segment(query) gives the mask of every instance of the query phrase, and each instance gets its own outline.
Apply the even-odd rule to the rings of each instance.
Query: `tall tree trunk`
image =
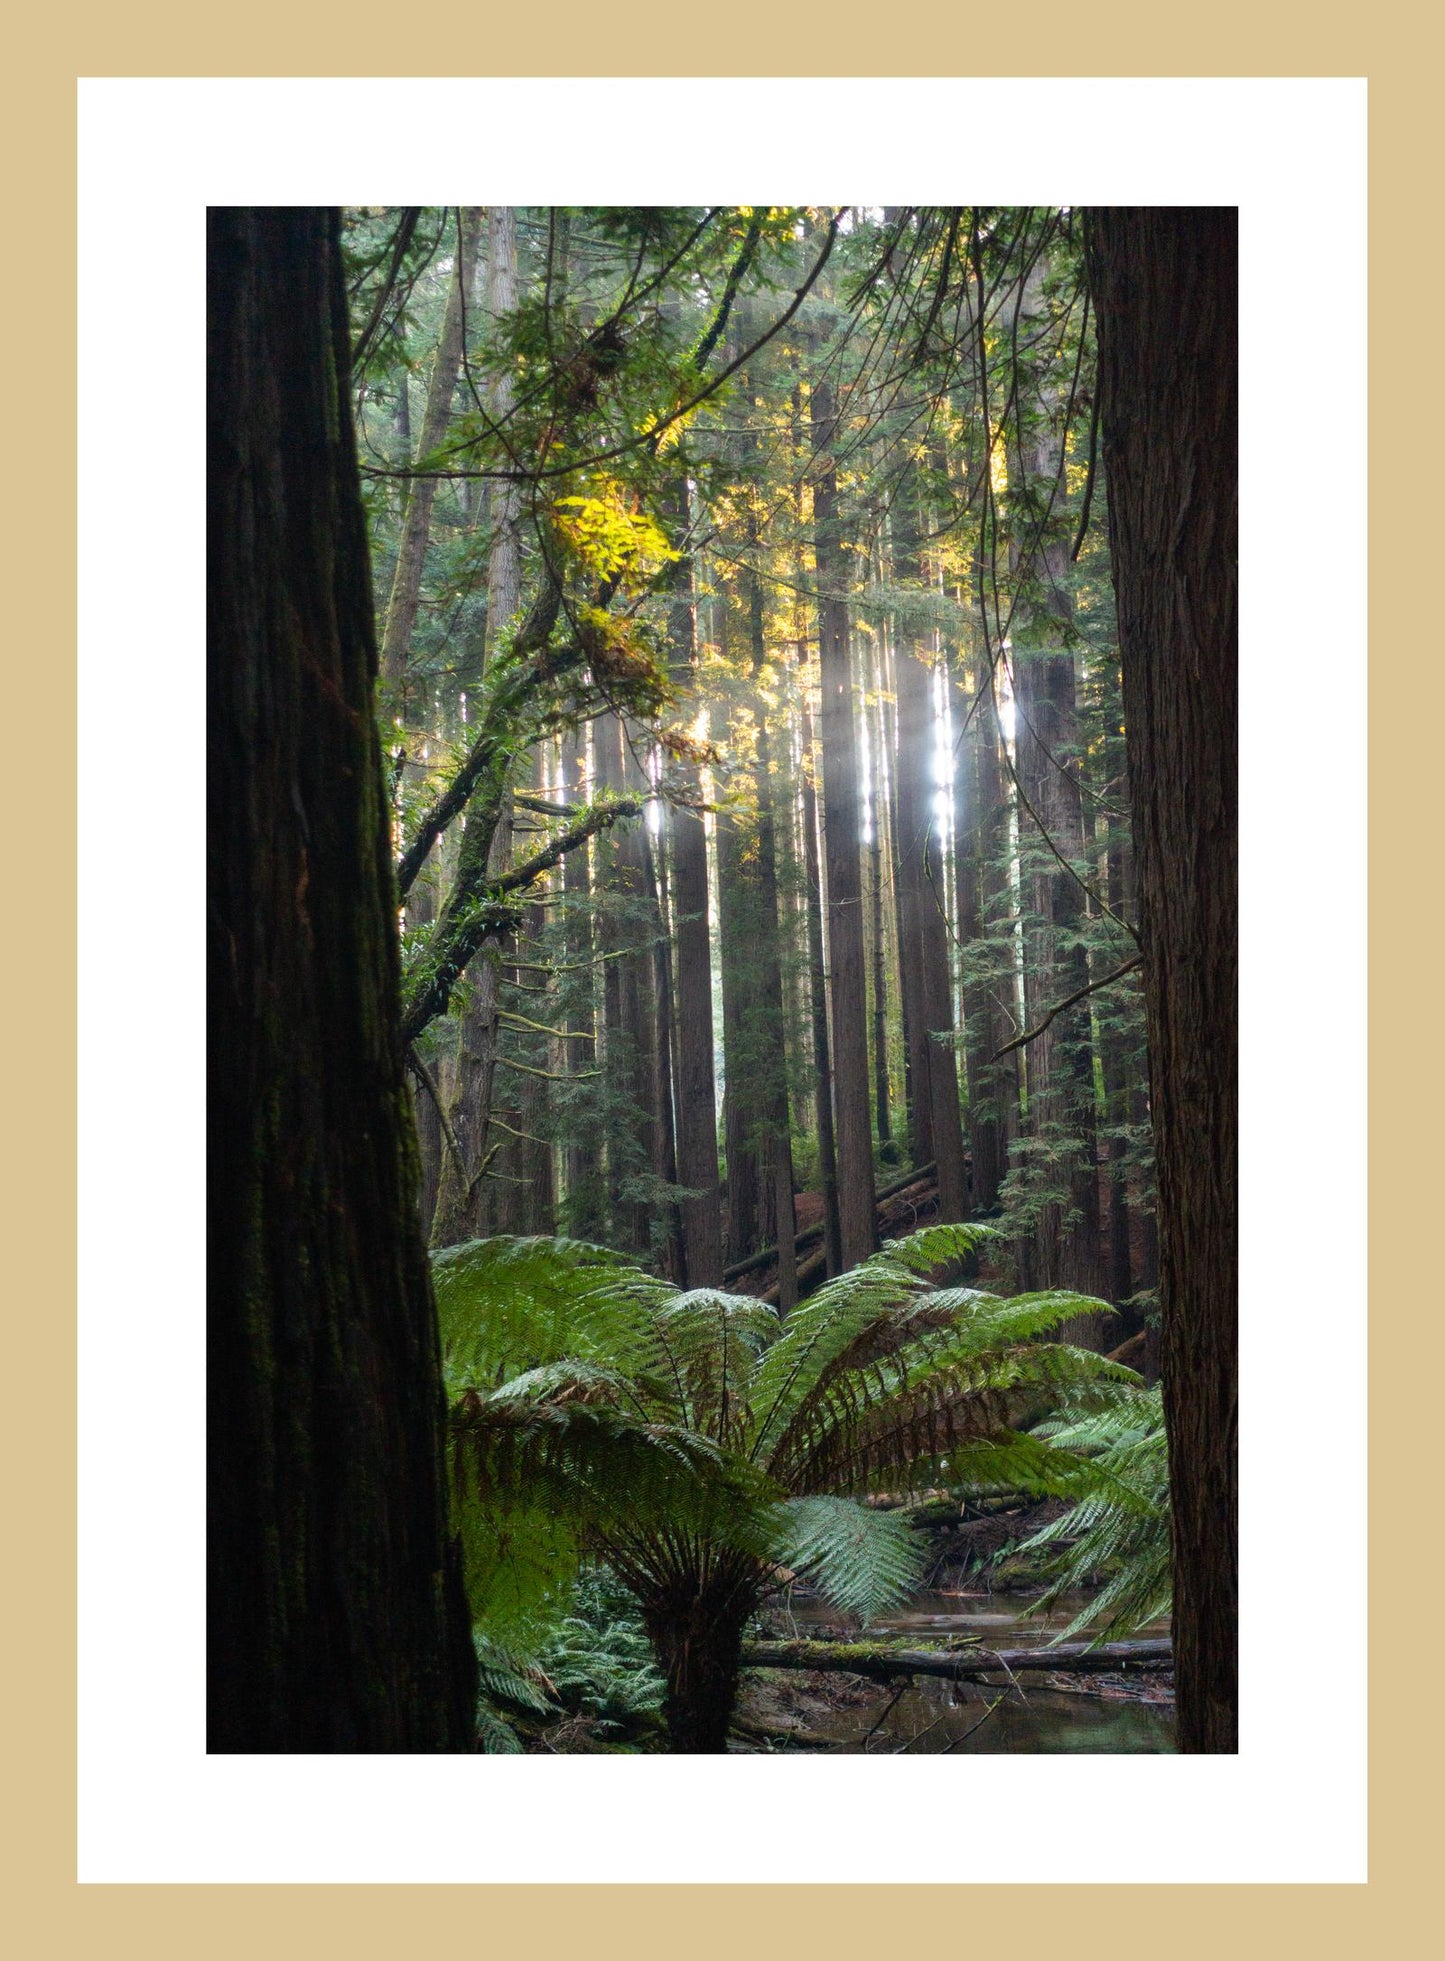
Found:
[[[831,1051],[842,1259],[848,1268],[870,1255],[877,1245],[869,1097],[860,850],[859,775],[851,667],[846,557],[843,547],[833,446],[837,424],[831,382],[819,379],[813,390],[814,447],[813,492],[819,611],[825,853],[826,862]]]
[[[766,1142],[765,1161],[772,1188],[766,1213],[779,1254],[779,1311],[784,1317],[797,1302],[796,1225],[782,970],[782,914],[779,899],[771,735],[765,715],[758,725],[756,777],[757,821],[757,911],[759,926],[759,991],[756,1006],[762,1040],[757,1092]],[[755,687],[760,685],[766,654],[766,639],[763,584],[755,563],[762,545],[755,529],[751,541],[755,561],[746,576],[749,605],[751,670]]]
[[[884,731],[881,637],[873,652],[872,701],[868,724],[871,769],[868,865],[869,923],[869,956],[872,1010],[872,1045],[874,1124],[880,1144],[891,1142],[886,939],[884,924],[884,839],[889,821],[889,805],[885,785],[886,772]]]
[[[666,870],[659,862],[665,835],[660,828],[656,847],[644,821],[639,832],[643,845],[646,894],[652,921],[652,1002],[655,1019],[654,1036],[657,1120],[653,1142],[653,1172],[660,1184],[674,1188],[678,1185],[675,1083],[677,1078],[678,1044],[673,1015],[674,987],[670,925],[665,908]],[[686,1284],[681,1206],[674,1197],[666,1206],[659,1260],[662,1272],[679,1285]]]
[[[827,1269],[830,1277],[844,1270],[833,1115],[831,1049],[828,1020],[818,805],[815,784],[819,763],[806,671],[801,686],[804,725],[803,822],[812,1043],[815,1079],[815,1102]]]
[[[1061,405],[1056,380],[1046,372],[1037,388],[1029,422],[1016,415],[1010,429],[1022,427],[1022,440],[1010,444],[1012,554],[1021,594],[1016,606],[1012,662],[1024,928],[1024,1000],[1026,1025],[1039,1028],[1057,1002],[1089,986],[1088,956],[1080,935],[1087,909],[1078,876],[1085,850],[1074,657],[1068,642],[1072,621],[1069,526],[1056,485],[1062,465]],[[1028,1131],[1037,1155],[1032,1175],[1052,1191],[1019,1253],[1026,1287],[1070,1286],[1092,1294],[1100,1291],[1097,1126],[1091,1011],[1086,999],[1053,1020],[1027,1047]],[[1021,304],[1022,331],[1035,340],[1043,333],[1042,261],[1027,281]],[[1022,372],[1014,380],[1021,397],[1036,392]]]
[[[518,1192],[532,1189],[533,1180],[506,1132],[493,1135],[492,1119],[500,1046],[498,1018],[504,985],[503,948],[489,949],[472,964],[456,1037],[455,1089],[450,1118],[463,1160],[447,1159],[441,1179],[433,1235],[435,1245],[445,1246],[496,1231],[541,1229],[516,1217]],[[520,601],[520,500],[517,486],[508,484],[492,501],[494,528],[488,561],[487,612],[483,661],[492,658]],[[488,209],[487,311],[494,316],[517,306],[515,215],[509,207]],[[511,811],[508,803],[494,833],[487,863],[493,872],[505,872],[511,858]],[[489,412],[504,416],[513,396],[512,377],[504,371],[489,390]],[[513,1129],[527,1131],[538,1127],[524,1091]]]
[[[676,925],[679,1074],[677,1100],[678,1122],[678,1182],[690,1195],[682,1203],[687,1285],[720,1285],[723,1267],[715,1076],[711,962],[705,825],[701,813],[679,806],[673,813],[673,874]]]
[[[448,1148],[443,1135],[440,1111],[431,1093],[414,1079],[413,1107],[420,1163],[419,1221],[423,1239],[429,1239],[437,1198],[444,1154]],[[434,856],[410,888],[405,905],[405,919],[409,929],[418,930],[432,923],[436,917],[438,868]],[[431,1082],[437,1083],[434,1069]]]
[[[399,1033],[399,961],[388,818],[372,704],[376,659],[368,560],[349,405],[349,329],[335,212],[212,208],[208,216],[208,1705],[211,1752],[451,1752],[473,1747],[475,1668],[456,1547],[448,1533],[439,1344],[416,1208],[416,1163]]]
[[[1109,1140],[1108,1211],[1109,1267],[1107,1297],[1118,1306],[1133,1294],[1127,1179],[1128,1142],[1124,1131],[1129,1117],[1128,1060],[1115,1016],[1107,1014],[1100,1031],[1100,1060]],[[1111,910],[1124,917],[1122,841],[1111,822],[1106,843],[1106,897]],[[1124,1309],[1126,1332],[1135,1333],[1142,1324],[1140,1316]]]
[[[640,915],[646,890],[642,845],[635,831],[611,835],[602,846],[603,950],[611,955],[604,967],[604,1061],[608,1094],[614,1103],[607,1127],[608,1187],[615,1241],[640,1255],[649,1252],[652,1209],[638,1194],[638,1182],[651,1168],[655,1111],[655,1019],[651,999],[651,957]],[[627,729],[620,714],[609,711],[593,724],[599,790],[621,795],[635,772],[629,762]]]
[[[437,479],[423,476],[415,480],[408,498],[384,625],[381,669],[390,712],[400,717],[403,710],[406,668],[418,607]],[[480,207],[462,209],[455,275],[451,283],[428,392],[417,456],[420,461],[434,452],[445,438],[463,347],[466,309],[472,290],[480,229]]]
[[[596,1002],[597,982],[590,847],[586,845],[565,855],[562,866],[564,936],[566,973],[559,997],[559,1017],[567,1028],[578,1031],[579,1041],[566,1046],[581,1068],[595,1068],[598,1060]],[[597,1137],[585,1135],[574,1098],[563,1151],[563,1170],[566,1198],[566,1230],[573,1236],[594,1241],[605,1233],[606,1192]],[[560,783],[565,803],[576,803],[589,791],[585,728],[562,738]]]
[[[1013,893],[1010,872],[1010,790],[995,691],[988,684],[986,657],[980,657],[963,713],[968,720],[963,749],[968,797],[969,862],[976,878],[977,902],[960,906],[958,931],[964,947],[965,1020],[969,1033],[969,1133],[973,1172],[974,1211],[991,1214],[996,1208],[1018,1119],[1018,1051],[999,1057],[999,1051],[1017,1030],[1013,1009]]]
[[[717,1124],[707,853],[700,768],[692,762],[682,765],[684,786],[697,808],[684,801],[674,806],[672,866],[676,954],[678,1061],[677,1098],[677,1175],[679,1184],[693,1195],[681,1203],[685,1284],[689,1286],[720,1286],[723,1266]],[[669,639],[674,683],[691,688],[696,668],[696,618],[692,560],[684,556],[672,570]],[[686,479],[673,487],[671,515],[680,537],[686,534],[689,516]]]
[[[898,820],[898,876],[905,895],[904,917],[912,931],[902,956],[914,968],[913,1012],[919,1019],[918,1032],[910,1034],[914,1106],[928,1111],[927,1140],[938,1167],[940,1218],[946,1221],[964,1219],[970,1206],[959,1102],[945,901],[944,851],[936,816],[934,668],[936,647],[899,644],[895,659],[895,684],[898,706],[898,761],[896,775]],[[916,543],[916,519],[911,511],[900,552],[900,575],[921,583],[923,570]]]
[[[1151,1105],[1158,1170],[1163,1381],[1170,1459],[1174,1573],[1174,1643],[1180,1749],[1225,1754],[1237,1750],[1237,713],[1237,213],[1232,209],[1110,208],[1088,214],[1088,262],[1098,322],[1101,423],[1119,625],[1150,1054]]]
[[[721,994],[723,1011],[724,1095],[723,1115],[727,1170],[727,1259],[730,1265],[773,1242],[769,1229],[772,1189],[767,1183],[763,1164],[761,1112],[757,1094],[761,1066],[756,962],[759,921],[755,833],[751,836],[736,812],[719,810],[716,826]]]

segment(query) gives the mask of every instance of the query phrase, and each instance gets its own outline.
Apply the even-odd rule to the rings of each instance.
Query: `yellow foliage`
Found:
[[[646,513],[628,508],[621,485],[608,481],[598,496],[568,496],[555,501],[553,512],[558,531],[589,570],[604,579],[619,578],[626,589],[680,555],[670,547],[663,533]]]

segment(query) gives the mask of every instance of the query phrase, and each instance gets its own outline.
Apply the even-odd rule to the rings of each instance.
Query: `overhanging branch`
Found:
[[[1009,1053],[1026,1045],[1041,1036],[1058,1016],[1084,999],[1142,966],[1142,956],[1135,956],[1108,974],[1086,985],[1055,1005],[1034,1028],[1025,1031],[1004,1045],[989,1058],[991,1064]]]
[[[425,1027],[447,1011],[454,986],[482,944],[516,928],[523,911],[519,895],[560,862],[563,857],[623,817],[636,817],[644,808],[641,798],[627,797],[591,805],[547,846],[498,877],[486,877],[482,853],[477,854],[483,870],[474,890],[457,890],[406,985],[402,1025],[403,1042],[413,1043]]]

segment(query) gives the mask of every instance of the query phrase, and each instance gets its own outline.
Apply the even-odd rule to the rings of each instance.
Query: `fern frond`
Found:
[[[1066,1513],[1022,1542],[1019,1551],[1041,1550],[1068,1541],[1054,1561],[1049,1585],[1034,1606],[1044,1612],[1067,1591],[1088,1584],[1101,1570],[1110,1574],[1106,1584],[1054,1639],[1065,1640],[1092,1629],[1094,1643],[1134,1632],[1169,1610],[1171,1595],[1170,1529],[1167,1448],[1160,1391],[1140,1390],[1114,1408],[1063,1428],[1058,1434],[1072,1449],[1091,1448],[1097,1454],[1079,1460],[1099,1474],[1101,1482]]]
[[[496,1711],[484,1704],[477,1709],[477,1736],[483,1754],[518,1754],[523,1752],[523,1745],[513,1729]]]
[[[989,1229],[953,1226],[926,1228],[829,1281],[789,1316],[780,1336],[759,1362],[752,1388],[754,1430],[749,1449],[756,1461],[767,1462],[774,1456],[792,1424],[822,1383],[851,1367],[860,1369],[931,1327],[949,1324],[951,1312],[930,1307],[931,1291],[925,1278],[951,1247],[959,1259]],[[918,1309],[918,1319],[908,1319],[908,1308]]]
[[[760,1300],[702,1287],[676,1295],[654,1315],[654,1327],[668,1364],[664,1378],[678,1384],[678,1419],[724,1445],[746,1426],[750,1415],[749,1391],[758,1359],[778,1336],[780,1325],[776,1309]]]
[[[815,1495],[791,1500],[782,1506],[772,1555],[780,1565],[806,1576],[832,1605],[866,1625],[910,1596],[920,1584],[928,1552],[905,1513],[875,1510],[837,1496]]]
[[[593,1358],[631,1373],[646,1375],[656,1359],[652,1315],[674,1290],[609,1249],[578,1241],[500,1236],[448,1248],[433,1255],[431,1262],[446,1376],[450,1391],[488,1388],[501,1379],[552,1361]]]
[[[544,1714],[556,1709],[553,1686],[544,1671],[534,1662],[480,1630],[474,1630],[473,1640],[477,1658],[479,1689],[492,1702],[508,1703],[531,1713]]]
[[[861,1491],[877,1476],[900,1473],[954,1451],[963,1444],[1016,1428],[1064,1398],[1083,1397],[1131,1373],[1091,1352],[1058,1344],[1028,1344],[1005,1348],[980,1348],[974,1328],[926,1330],[918,1339],[870,1365],[829,1372],[801,1405],[777,1447],[770,1468],[790,1489]]]
[[[957,1222],[929,1225],[887,1243],[874,1258],[878,1261],[897,1264],[918,1275],[927,1276],[940,1270],[958,1267],[984,1244],[1003,1237],[998,1228],[979,1222]]]

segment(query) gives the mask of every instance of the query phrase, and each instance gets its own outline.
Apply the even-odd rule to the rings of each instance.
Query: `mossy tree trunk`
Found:
[[[442,1392],[435,1318],[417,1215],[417,1169],[399,1031],[399,958],[386,800],[372,702],[376,657],[368,560],[348,400],[348,328],[336,212],[292,209],[212,209],[208,221],[208,995],[208,1745],[213,1752],[449,1752],[473,1747],[475,1665],[445,1495]]]

